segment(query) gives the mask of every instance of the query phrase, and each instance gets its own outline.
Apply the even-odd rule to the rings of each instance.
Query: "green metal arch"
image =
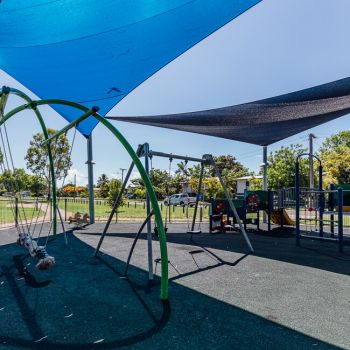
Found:
[[[92,110],[84,106],[74,102],[56,99],[48,99],[44,100],[31,101],[27,104],[22,105],[9,112],[4,116],[3,121],[5,121],[17,113],[26,109],[36,109],[37,106],[44,105],[49,105],[56,104],[68,106],[81,110],[86,115],[87,113],[98,120],[102,124],[115,136],[129,154],[138,170],[143,181],[150,199],[155,218],[159,236],[161,260],[161,288],[160,297],[163,301],[168,299],[168,256],[167,251],[166,236],[162,218],[157,199],[149,178],[139,158],[129,143],[116,127],[115,127],[107,120],[95,111],[91,112]]]
[[[49,144],[48,142],[47,147],[51,177],[51,197],[53,212],[53,234],[56,235],[57,231],[57,194],[55,172],[53,159],[50,142]],[[21,98],[25,101],[30,105],[33,103],[33,100],[23,92],[17,89],[2,87],[0,94],[0,98],[3,94],[7,93],[15,95]],[[46,125],[42,116],[39,110],[35,107],[31,108],[34,112],[40,124],[45,140],[48,140],[49,137]],[[15,108],[0,119],[0,126],[17,113],[24,109]]]

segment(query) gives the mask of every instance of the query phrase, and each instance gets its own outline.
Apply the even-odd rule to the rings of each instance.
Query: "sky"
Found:
[[[110,111],[108,115],[122,115],[127,116],[178,113],[214,108],[237,104],[278,95],[325,83],[350,76],[350,47],[348,43],[350,32],[350,22],[347,17],[350,12],[350,0],[264,0],[210,36],[176,59],[142,84]],[[201,157],[206,152],[214,155],[232,154],[249,169],[257,172],[262,162],[262,147],[234,141],[158,128],[112,121],[135,149],[139,143],[149,142],[151,150]],[[120,168],[128,168],[131,159],[106,129],[99,125],[93,132],[94,166],[95,180],[102,172],[111,177],[121,177]],[[25,112],[7,123],[16,168],[25,166],[24,157],[32,135],[41,129],[31,112]],[[315,146],[316,150],[327,136],[350,127],[348,115],[269,146],[268,151],[272,152],[282,146],[297,143],[306,145],[309,132],[316,134]],[[87,184],[86,151],[86,139],[77,133],[72,155],[73,167],[66,182],[71,181],[76,173],[78,185]],[[67,123],[49,107],[43,107],[42,110],[47,126],[58,129]],[[35,97],[28,89],[0,69],[0,84],[18,88]],[[165,159],[154,159],[152,166],[167,170],[170,163]],[[23,102],[13,97],[9,101],[9,109]],[[72,139],[72,130],[68,136]]]

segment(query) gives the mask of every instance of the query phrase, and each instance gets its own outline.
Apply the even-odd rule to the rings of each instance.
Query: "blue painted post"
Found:
[[[90,222],[91,224],[95,223],[95,213],[94,192],[94,188],[93,167],[94,163],[93,158],[92,136],[93,135],[90,135],[87,139],[87,160],[85,164],[87,164],[88,170],[88,190],[89,200],[88,202],[89,206],[89,210]]]
[[[299,177],[300,173],[299,164],[299,160],[296,161],[295,172],[295,207],[296,227],[296,245],[300,247],[300,181]]]
[[[272,231],[271,230],[271,217],[273,206],[273,192],[270,190],[268,190],[268,232]]]
[[[343,190],[342,188],[338,188],[338,238],[339,252],[343,252]]]

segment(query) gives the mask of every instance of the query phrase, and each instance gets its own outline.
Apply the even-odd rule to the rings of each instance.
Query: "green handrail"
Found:
[[[139,158],[131,146],[117,128],[113,126],[110,122],[96,112],[90,116],[95,118],[111,131],[114,136],[116,137],[126,150],[137,168],[144,183],[151,202],[158,230],[161,259],[161,288],[160,297],[163,301],[168,299],[168,256],[167,251],[166,236],[162,218],[157,199],[149,178]],[[47,105],[56,104],[68,106],[82,110],[84,112],[89,112],[90,109],[77,103],[69,101],[56,99],[48,99],[44,100],[32,101],[29,104],[23,105],[16,108],[7,114],[4,119],[9,115],[7,119],[17,113],[28,108],[32,108],[33,109],[41,105]],[[71,127],[75,126],[76,122],[72,121]]]

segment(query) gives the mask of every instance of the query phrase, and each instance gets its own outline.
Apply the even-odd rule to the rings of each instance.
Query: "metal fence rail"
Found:
[[[144,219],[147,213],[146,202],[145,200],[125,200],[118,210],[115,216],[115,221],[130,221],[136,219]],[[89,199],[85,198],[65,197],[67,198],[58,198],[58,205],[65,221],[69,221],[69,218],[74,216],[78,212],[82,214],[89,214]],[[189,206],[177,206],[171,205],[170,208],[162,203],[164,202],[159,202],[159,204],[162,214],[164,220],[168,222],[185,222],[192,219],[194,208]],[[95,209],[95,221],[103,222],[107,220],[111,211],[111,207],[107,199],[94,199]],[[199,210],[199,221],[204,221],[208,220],[209,214],[209,203],[200,203]]]
[[[50,202],[45,198],[32,198],[28,197],[19,199],[14,197],[0,197],[0,229],[6,229],[15,227],[16,221],[21,224],[34,225],[43,222],[50,222],[52,219],[52,212]]]
[[[49,203],[46,198],[30,198],[30,197],[19,199],[16,203],[14,198],[0,197],[0,229],[7,229],[15,227],[16,221],[16,211],[18,220],[24,223],[25,219],[29,222],[35,220],[49,222],[52,218],[52,214],[51,205],[49,210],[45,210]],[[146,202],[143,200],[126,200],[115,215],[115,221],[124,221],[143,220],[146,216]],[[58,199],[58,205],[64,221],[69,221],[69,218],[74,216],[77,212],[82,214],[89,213],[89,199],[83,198],[62,197]],[[160,207],[164,221],[171,222],[190,222],[193,216],[194,208],[187,206],[176,206],[172,205],[169,207],[160,202]],[[111,207],[106,199],[94,199],[95,209],[95,220],[101,222],[106,222],[111,211]],[[208,221],[210,209],[208,203],[199,203],[198,222]]]

